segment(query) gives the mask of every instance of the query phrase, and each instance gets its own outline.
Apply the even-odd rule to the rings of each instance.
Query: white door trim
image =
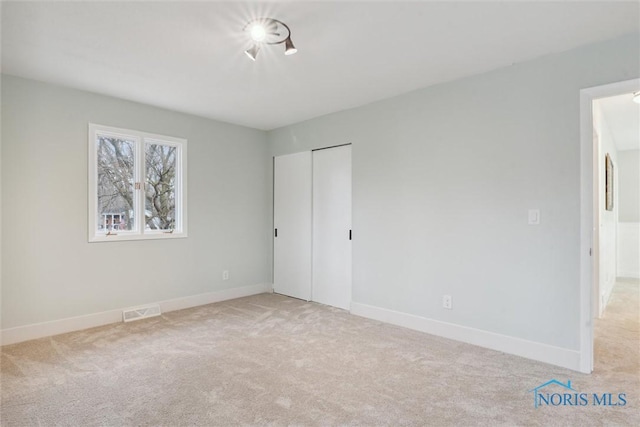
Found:
[[[640,78],[600,86],[582,89],[580,93],[580,197],[581,214],[580,219],[580,341],[580,372],[591,373],[593,369],[593,314],[594,264],[597,260],[591,256],[592,245],[594,237],[594,202],[596,195],[594,194],[593,119],[592,103],[595,99],[629,93],[640,90]]]

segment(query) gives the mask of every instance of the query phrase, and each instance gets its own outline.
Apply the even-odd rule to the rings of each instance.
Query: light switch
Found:
[[[530,209],[528,212],[528,224],[531,225],[539,225],[540,223],[540,210],[538,209]]]

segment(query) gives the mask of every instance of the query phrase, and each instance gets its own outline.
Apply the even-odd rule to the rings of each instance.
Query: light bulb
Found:
[[[259,24],[257,24],[252,27],[251,32],[251,36],[254,41],[259,42],[260,42],[265,39],[266,35],[266,31],[263,25]]]

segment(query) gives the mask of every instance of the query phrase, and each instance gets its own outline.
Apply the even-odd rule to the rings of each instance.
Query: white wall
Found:
[[[617,268],[619,277],[631,277],[640,278],[640,150],[626,150],[618,152],[619,174],[618,172],[619,204],[618,243],[618,263]]]
[[[353,302],[465,327],[466,336],[486,332],[548,345],[543,351],[558,349],[574,361],[579,348],[580,148],[579,89],[639,77],[640,69],[638,33],[628,36],[414,92],[405,95],[271,131],[268,135],[273,156],[348,142],[353,143]],[[527,211],[532,207],[541,209],[541,225],[527,226]],[[442,310],[441,297],[445,294],[453,295],[453,310]]]
[[[264,132],[227,124],[108,97],[4,75],[2,79],[2,254],[2,325],[4,329],[243,286],[270,282],[270,161]],[[188,139],[188,181],[189,237],[185,239],[99,243],[87,243],[87,126],[89,122],[184,138]],[[230,269],[231,280],[222,282],[222,269]]]
[[[620,222],[631,222],[636,223],[640,222],[640,150],[624,150],[618,152],[618,156],[619,172],[618,176],[619,202],[619,213],[618,218]],[[640,138],[640,128],[639,133],[638,138]]]
[[[598,141],[598,158],[597,162],[599,195],[598,202],[599,234],[599,263],[598,274],[599,280],[598,299],[598,317],[602,316],[616,281],[617,259],[617,221],[620,202],[618,195],[619,186],[617,176],[619,171],[618,166],[618,154],[614,139],[605,117],[602,113],[599,102],[595,100],[593,107],[594,132]],[[606,204],[605,187],[606,177],[605,158],[608,153],[614,166],[614,206],[612,211],[606,210]]]

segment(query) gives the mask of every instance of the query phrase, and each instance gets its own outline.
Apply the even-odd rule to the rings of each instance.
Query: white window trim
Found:
[[[89,123],[88,128],[88,242],[104,242],[138,240],[169,239],[184,238],[188,236],[187,229],[187,139],[172,137],[127,129],[118,128],[91,123]],[[139,165],[145,165],[145,153],[144,146],[146,142],[159,142],[165,145],[180,147],[176,156],[176,221],[177,227],[170,233],[159,230],[145,230],[143,225],[140,229],[128,231],[119,230],[116,234],[109,235],[97,231],[97,215],[98,209],[97,186],[97,163],[96,136],[98,134],[108,134],[121,137],[132,138],[136,140],[136,155],[137,161],[135,171],[135,182],[143,182],[142,171]],[[144,198],[136,193],[135,202],[138,213],[144,213]],[[136,224],[144,224],[142,220],[136,219]]]

